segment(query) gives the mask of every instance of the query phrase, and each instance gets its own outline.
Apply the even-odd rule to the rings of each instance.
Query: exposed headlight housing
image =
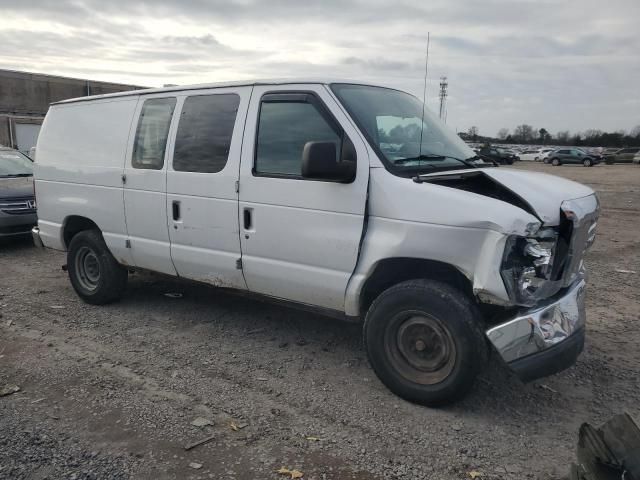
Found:
[[[556,229],[550,228],[545,228],[537,231],[533,237],[512,236],[507,240],[501,270],[501,275],[510,297],[516,304],[526,306],[533,306],[540,300],[553,295],[561,289],[561,282],[554,279],[554,265],[556,261],[556,256],[558,240],[558,233]]]

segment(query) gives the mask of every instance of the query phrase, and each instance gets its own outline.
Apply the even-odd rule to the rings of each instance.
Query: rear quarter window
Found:
[[[236,94],[213,94],[192,96],[185,100],[180,117],[176,139],[173,160],[173,168],[177,171],[190,172],[213,173],[221,171],[227,163],[240,97]]]
[[[145,100],[140,115],[137,127],[132,158],[132,167],[142,169],[153,169],[158,170],[163,168],[168,133],[176,102],[176,98],[155,98]]]

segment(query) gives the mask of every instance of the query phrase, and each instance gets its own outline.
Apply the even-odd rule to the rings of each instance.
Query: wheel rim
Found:
[[[449,331],[441,321],[424,312],[416,311],[403,312],[392,319],[385,333],[385,346],[386,352],[394,368],[405,378],[415,383],[426,385],[431,385],[441,382],[447,378],[453,369],[457,357],[455,344]]]
[[[100,265],[97,254],[88,246],[81,246],[76,253],[74,262],[76,277],[81,286],[88,291],[92,291],[97,288],[100,278]]]

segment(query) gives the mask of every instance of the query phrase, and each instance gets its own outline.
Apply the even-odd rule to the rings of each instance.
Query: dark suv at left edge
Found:
[[[0,238],[5,237],[31,234],[31,228],[37,224],[36,207],[33,178],[33,162],[26,156],[16,150],[0,146]]]

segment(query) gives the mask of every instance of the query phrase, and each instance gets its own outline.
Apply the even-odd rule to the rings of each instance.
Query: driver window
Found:
[[[341,138],[313,104],[307,102],[277,101],[266,101],[261,104],[256,148],[255,167],[255,173],[295,176],[301,175],[303,149],[307,142],[336,142],[336,151],[339,156],[341,144]]]

